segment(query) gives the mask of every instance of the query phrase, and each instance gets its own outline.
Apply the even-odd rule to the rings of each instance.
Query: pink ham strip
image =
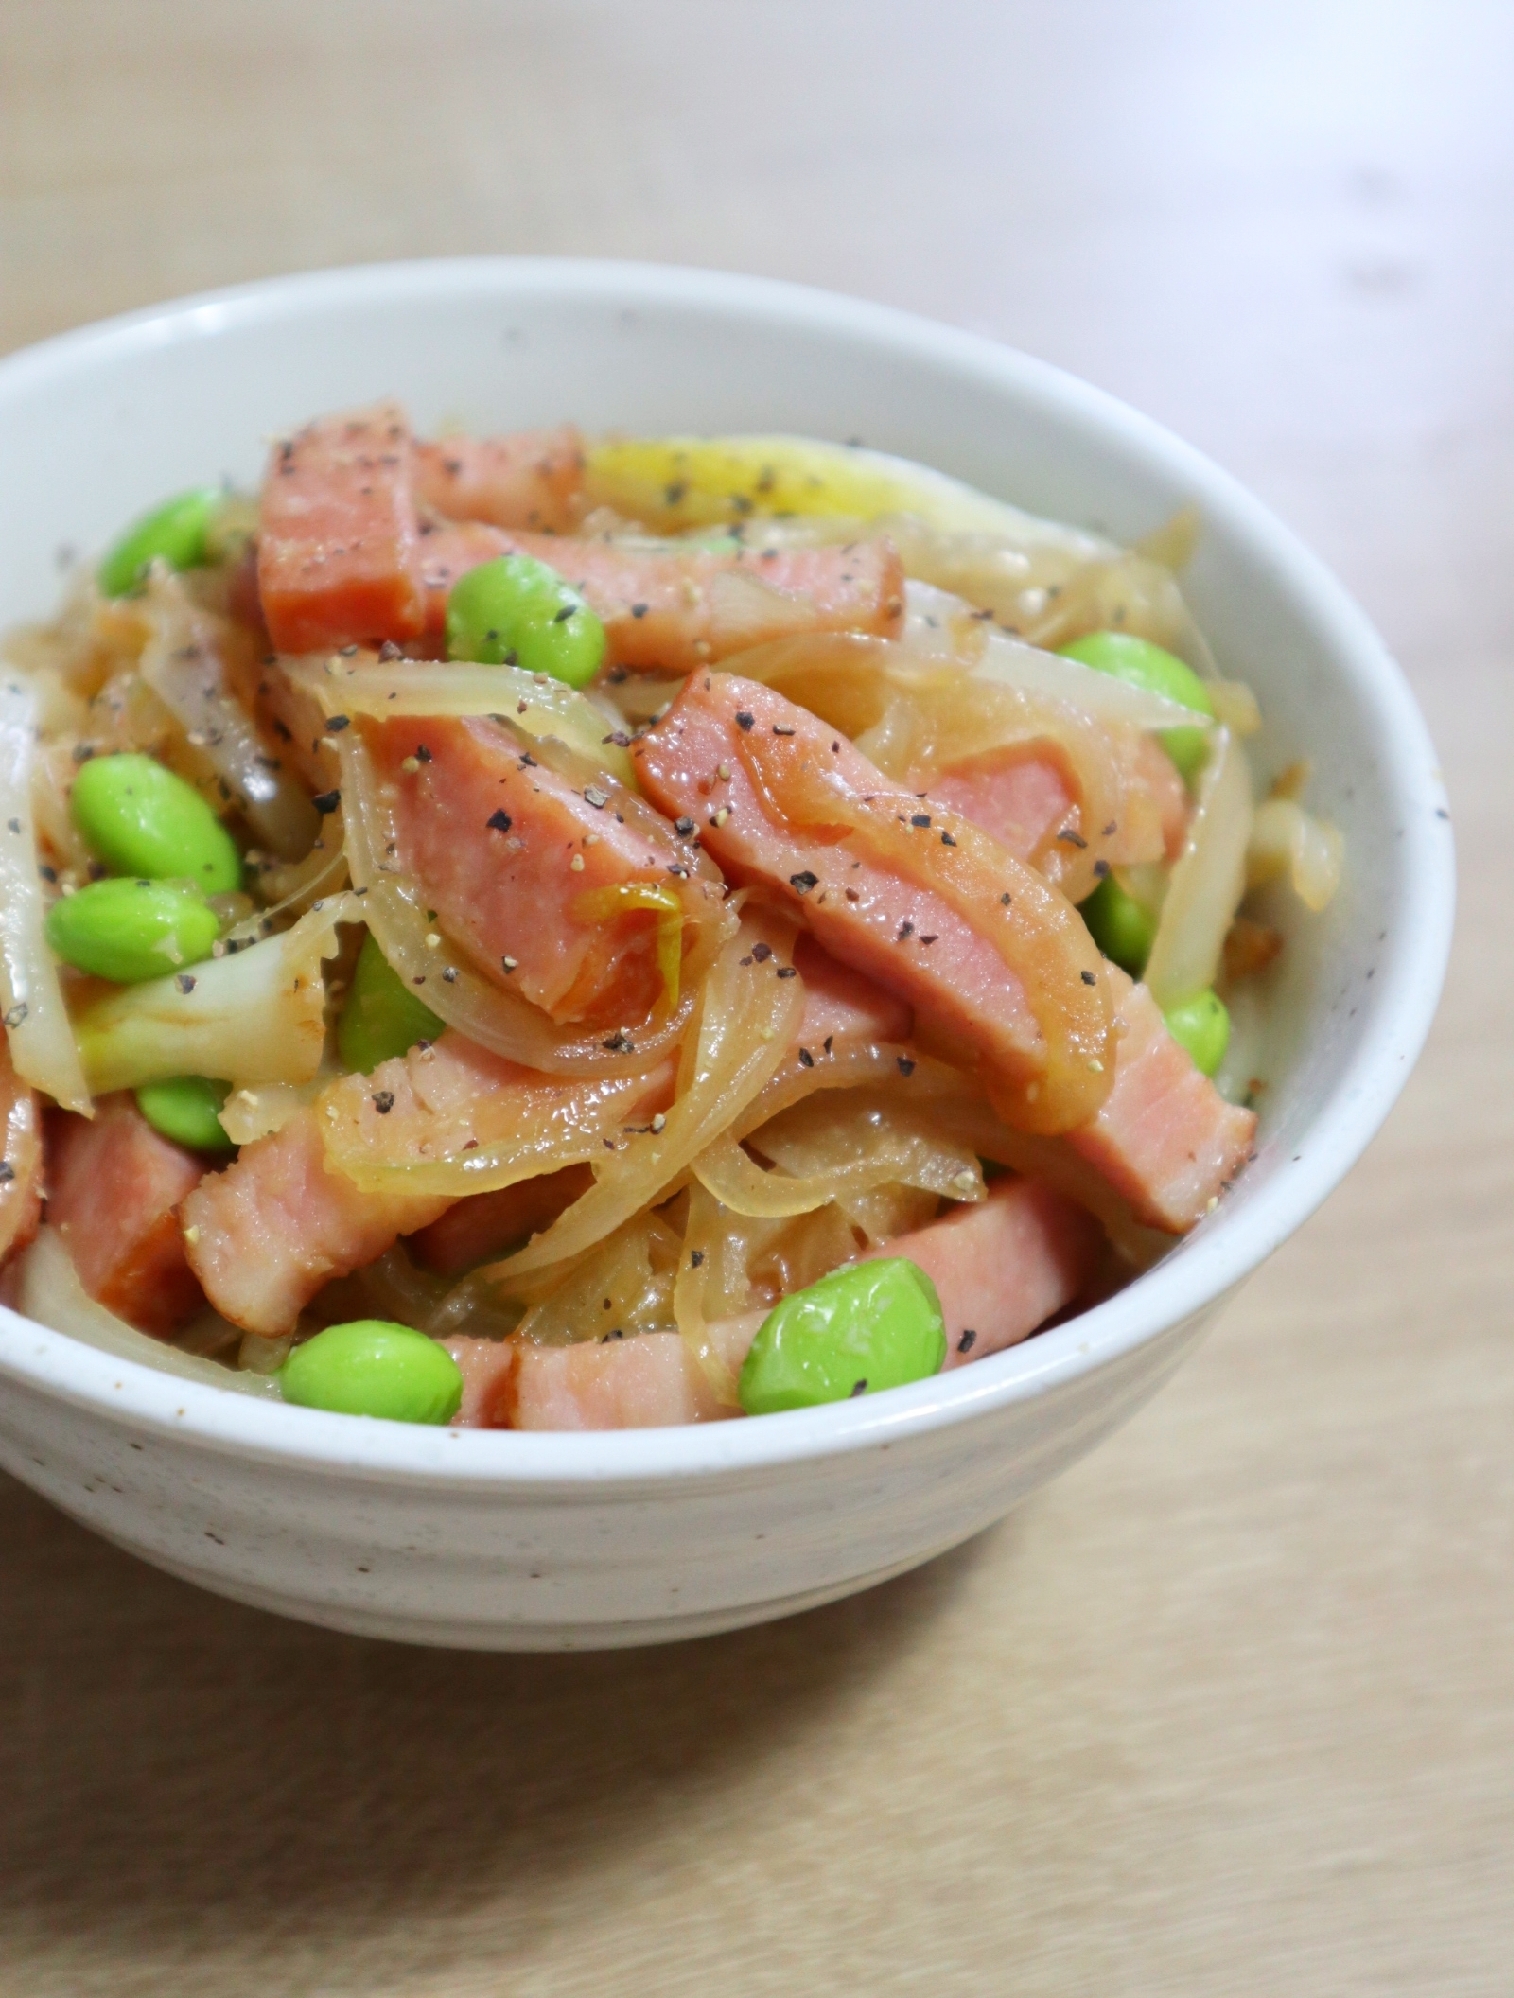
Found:
[[[1144,985],[1134,985],[1122,971],[1109,968],[1117,999],[1114,1083],[1101,1109],[1088,1125],[1067,1135],[1066,1142],[1129,1200],[1137,1219],[1172,1234],[1186,1233],[1211,1208],[1250,1157],[1256,1128],[1255,1113],[1228,1103],[1167,1030],[1162,1014]]]
[[[535,1346],[514,1340],[498,1342],[460,1337],[444,1342],[464,1373],[464,1400],[456,1420],[458,1426],[553,1430],[595,1430],[673,1426],[722,1419],[736,1412],[715,1401],[701,1369],[676,1333],[648,1333],[621,1341],[588,1341],[566,1346]]]
[[[203,1160],[153,1131],[128,1093],[101,1098],[93,1121],[60,1113],[50,1122],[47,1135],[48,1219],[68,1248],[81,1284],[90,1296],[140,1329],[163,1338],[193,1316],[202,1303],[200,1287],[188,1266],[180,1222],[182,1207],[205,1172]]]
[[[580,433],[570,424],[553,429],[482,437],[458,436],[416,445],[415,478],[418,499],[447,520],[483,522],[499,528],[555,533],[569,532],[583,515],[585,462]]]
[[[419,538],[412,487],[413,453],[408,421],[397,404],[385,401],[365,410],[318,420],[279,445],[273,453],[262,491],[258,553],[258,589],[263,613],[276,651],[300,653],[354,643],[405,642],[425,630],[426,606],[420,579]]]
[[[190,1263],[215,1307],[230,1321],[265,1337],[290,1332],[302,1308],[326,1282],[366,1265],[392,1246],[397,1237],[434,1221],[450,1203],[446,1198],[360,1191],[350,1180],[327,1170],[317,1112],[311,1107],[302,1109],[278,1131],[247,1146],[225,1172],[207,1176],[182,1208]]]
[[[421,538],[421,565],[429,602],[429,630],[436,643],[444,637],[446,594],[459,576],[502,553],[523,553],[548,564],[581,590],[606,627],[608,663],[633,669],[688,673],[753,646],[806,631],[854,631],[892,637],[900,628],[903,604],[901,564],[887,541],[863,541],[851,547],[766,551],[642,551],[595,540],[503,532],[477,522],[436,529]]]

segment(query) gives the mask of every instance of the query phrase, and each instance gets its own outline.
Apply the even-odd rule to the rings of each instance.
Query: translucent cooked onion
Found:
[[[583,1259],[544,1299],[530,1307],[521,1319],[516,1336],[537,1344],[564,1344],[591,1339],[607,1340],[631,1337],[646,1332],[671,1330],[675,1324],[673,1293],[681,1243],[680,1237],[660,1215],[646,1214],[626,1223]]]
[[[276,1381],[264,1375],[239,1371],[141,1332],[94,1300],[83,1289],[63,1241],[54,1229],[44,1226],[23,1258],[20,1309],[31,1318],[116,1358],[133,1361],[164,1373],[216,1387],[278,1400],[282,1394]],[[201,1346],[229,1345],[239,1336],[235,1327],[219,1321],[190,1328]],[[217,1323],[224,1329],[224,1340],[216,1337]]]
[[[1189,819],[1183,852],[1172,868],[1156,934],[1145,968],[1145,983],[1163,1008],[1212,986],[1218,973],[1223,945],[1245,887],[1247,849],[1252,825],[1252,782],[1245,750],[1229,730],[1220,728],[1200,782],[1196,807]]]
[[[1286,878],[1297,896],[1312,913],[1321,913],[1339,888],[1344,846],[1338,828],[1308,812],[1295,798],[1275,795],[1262,803],[1255,811],[1245,858],[1246,886],[1253,887]]]
[[[583,1077],[541,1074],[448,1038],[429,1049],[418,1048],[366,1075],[346,1076],[330,1084],[320,1100],[318,1115],[328,1164],[368,1193],[463,1196],[496,1190],[563,1167],[603,1158],[606,1144],[618,1142],[623,1126],[671,1094],[672,1057],[648,1073]],[[374,1101],[381,1092],[389,1106],[381,1112]]]
[[[802,979],[776,975],[790,968],[794,929],[775,913],[759,910],[744,913],[738,934],[723,948],[702,987],[697,1028],[684,1046],[675,1096],[659,1130],[632,1135],[595,1165],[596,1184],[520,1252],[477,1274],[481,1282],[503,1281],[577,1257],[647,1207],[668,1195],[693,1162],[760,1092],[785,1059],[803,1008]],[[770,955],[754,963],[753,944],[767,943]]]
[[[336,659],[324,662],[290,658],[281,662],[292,683],[316,698],[326,715],[368,716],[380,720],[410,716],[472,718],[499,716],[536,741],[555,737],[633,793],[639,789],[625,745],[612,740],[618,730],[595,701],[552,678],[501,665]]]
[[[302,1109],[314,1101],[329,1078],[318,1075],[307,1083],[266,1083],[233,1088],[219,1114],[219,1121],[234,1144],[244,1146],[278,1131]]]
[[[813,1098],[754,1131],[748,1143],[776,1168],[767,1172],[727,1133],[694,1162],[694,1174],[706,1190],[733,1212],[747,1217],[780,1218],[811,1212],[832,1201],[896,1183],[957,1200],[982,1199],[984,1190],[976,1156],[939,1129],[928,1102],[875,1091]]]
[[[1152,731],[1176,727],[1209,728],[1210,718],[1180,703],[1087,666],[1081,662],[990,631],[985,638],[982,653],[970,669],[975,680],[1012,689],[1031,698],[1060,703],[1097,722]]]
[[[433,931],[419,887],[396,873],[383,854],[391,836],[387,808],[360,729],[352,728],[339,734],[346,853],[353,882],[365,895],[364,917],[390,965],[419,992],[437,1015],[473,1042],[522,1065],[554,1074],[642,1074],[684,1038],[696,1001],[695,987],[707,961],[734,920],[712,900],[701,901],[695,951],[682,965],[686,988],[673,1012],[638,1029],[629,1050],[619,1036],[607,1037],[575,1027],[557,1028],[542,1010],[482,978],[459,951],[444,965],[426,939]],[[453,980],[437,976],[444,968],[456,972]],[[626,803],[651,811],[642,801],[627,798]]]
[[[323,960],[336,954],[338,925],[362,920],[363,904],[355,894],[343,893],[317,904],[289,930],[239,951],[198,964],[190,970],[117,990],[86,1005],[74,1023],[86,1077],[96,1094],[125,1089],[172,1076],[199,1075],[245,1085],[307,1082],[317,1074],[325,1048]]]
[[[304,790],[279,760],[266,752],[251,718],[227,684],[225,652],[234,645],[251,653],[252,639],[249,633],[196,607],[187,597],[180,578],[154,563],[143,604],[151,631],[137,670],[183,729],[187,742],[207,759],[261,844],[285,861],[296,861],[308,852],[321,824]]]
[[[46,909],[32,814],[32,769],[35,753],[36,708],[32,689],[18,677],[0,677],[0,1001],[12,1063],[18,1075],[68,1109],[92,1115],[89,1092],[77,1042],[64,1004],[58,969],[43,935]]]

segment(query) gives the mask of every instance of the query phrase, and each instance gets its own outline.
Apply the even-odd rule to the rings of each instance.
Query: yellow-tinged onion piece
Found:
[[[12,1063],[19,1077],[68,1109],[90,1116],[92,1107],[81,1056],[63,998],[58,968],[44,937],[45,902],[32,814],[32,771],[36,753],[36,704],[32,688],[18,674],[0,677],[0,1002]]]
[[[786,434],[712,436],[602,437],[587,445],[586,491],[590,507],[605,507],[664,533],[769,515],[828,516],[867,522],[892,514],[908,514],[943,532],[992,534],[1026,547],[1056,549],[1083,560],[1116,552],[1104,538],[1026,513],[929,467],[879,451]]]
[[[1201,778],[1196,806],[1189,818],[1183,851],[1173,866],[1143,978],[1157,1003],[1164,1008],[1212,987],[1219,969],[1223,945],[1245,888],[1247,852],[1253,817],[1252,779],[1244,747],[1228,729],[1220,728]]]
[[[663,989],[657,1011],[666,1017],[676,1010],[679,1001],[682,964],[682,937],[686,918],[683,903],[674,889],[663,884],[629,881],[586,891],[572,903],[572,913],[580,920],[604,921],[631,910],[646,910],[656,914],[656,959]]]
[[[323,960],[338,952],[337,925],[363,920],[363,900],[348,891],[320,901],[289,930],[180,972],[116,990],[85,1005],[73,1024],[90,1088],[101,1094],[179,1075],[199,1075],[244,1085],[309,1082],[319,1070],[325,1047]]]

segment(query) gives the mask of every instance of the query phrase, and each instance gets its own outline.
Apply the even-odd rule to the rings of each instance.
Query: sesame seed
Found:
[[[584,871],[585,865],[583,854],[574,854],[569,863],[570,871],[579,872]]]

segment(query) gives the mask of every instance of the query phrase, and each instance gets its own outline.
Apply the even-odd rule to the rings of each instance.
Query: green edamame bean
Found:
[[[285,1399],[302,1407],[436,1426],[447,1424],[461,1404],[464,1377],[443,1345],[401,1324],[376,1320],[361,1320],[330,1326],[291,1351],[278,1373]]]
[[[217,916],[195,890],[182,883],[139,879],[111,879],[92,884],[53,904],[45,921],[45,936],[53,951],[66,962],[85,972],[122,984],[132,984],[178,972],[209,957],[220,932]]]
[[[200,488],[176,496],[136,521],[113,545],[101,561],[97,571],[97,586],[104,596],[121,597],[136,588],[152,560],[161,558],[175,571],[204,565],[207,559],[207,535],[222,496],[218,488]]]
[[[1214,714],[1212,698],[1203,680],[1182,659],[1149,641],[1131,634],[1105,630],[1087,635],[1060,648],[1063,655],[1204,714]],[[1186,782],[1191,783],[1206,758],[1210,737],[1207,730],[1178,728],[1161,732],[1159,739]]]
[[[918,1266],[904,1257],[893,1257],[841,1268],[781,1301],[762,1323],[744,1362],[738,1386],[742,1408],[751,1415],[815,1406],[901,1385],[936,1374],[946,1355],[945,1326],[935,1285]]]
[[[206,800],[188,782],[151,757],[135,752],[92,758],[79,769],[69,804],[75,825],[96,855],[115,873],[151,879],[190,880],[206,896],[238,889],[242,868],[235,843]]]
[[[449,593],[446,618],[448,658],[517,666],[527,671],[549,675],[576,689],[588,685],[603,663],[605,644],[604,626],[580,593],[549,566],[525,555],[506,555],[483,564],[462,576]]]
[[[233,1149],[233,1142],[220,1123],[219,1112],[229,1092],[228,1083],[194,1075],[158,1080],[135,1090],[136,1104],[149,1124],[161,1135],[191,1150],[217,1152]]]
[[[1211,987],[1165,1009],[1164,1016],[1169,1033],[1188,1051],[1195,1064],[1204,1075],[1212,1078],[1218,1070],[1228,1047],[1231,1025],[1228,1010]]]
[[[444,1022],[420,1001],[387,961],[372,934],[364,936],[350,991],[345,1001],[338,1028],[338,1049],[345,1068],[365,1075],[387,1060],[403,1055],[419,1041],[435,1040],[444,1029]]]
[[[1121,887],[1111,874],[1105,878],[1078,907],[1100,952],[1135,978],[1141,977],[1154,938],[1157,924],[1155,915]]]

